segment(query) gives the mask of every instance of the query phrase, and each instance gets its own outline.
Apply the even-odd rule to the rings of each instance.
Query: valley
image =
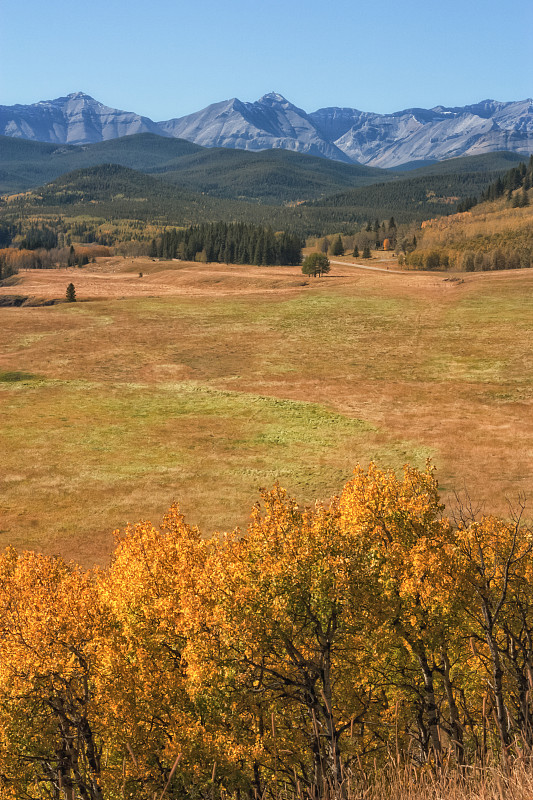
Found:
[[[142,518],[158,519],[171,502],[179,500],[190,524],[199,524],[206,533],[247,522],[245,514],[261,488],[278,480],[303,503],[329,497],[350,475],[355,464],[375,462],[398,470],[405,462],[421,468],[430,457],[436,466],[444,500],[453,508],[455,492],[467,488],[473,500],[491,512],[505,514],[520,492],[529,493],[533,472],[533,384],[533,271],[525,270],[454,275],[397,270],[395,258],[380,253],[382,272],[357,269],[351,257],[336,258],[328,277],[305,279],[299,267],[256,267],[157,261],[147,258],[104,257],[81,269],[20,271],[12,285],[0,287],[0,293],[63,301],[69,281],[75,284],[77,302],[41,307],[2,308],[0,380],[3,413],[0,428],[0,445],[7,458],[1,481],[0,527],[3,543],[64,555],[86,564],[105,563],[112,547],[111,530]]]

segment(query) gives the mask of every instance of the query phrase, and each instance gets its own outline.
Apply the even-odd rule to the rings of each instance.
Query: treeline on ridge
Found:
[[[487,187],[481,194],[479,198],[475,197],[468,197],[460,203],[457,208],[458,212],[468,211],[480,202],[494,201],[506,195],[508,201],[512,201],[512,207],[524,207],[529,205],[528,191],[533,185],[533,155],[531,155],[527,164],[522,162],[509,170],[502,176],[500,176]],[[522,190],[520,194],[516,193],[518,189]]]
[[[271,228],[244,223],[228,223],[221,222],[194,226],[181,230],[175,228],[166,231],[152,242],[149,255],[166,259],[178,258],[182,260],[242,264],[267,265],[297,265],[301,263],[303,242],[300,236],[284,231],[276,234]]]
[[[529,204],[527,192],[533,185],[533,155],[531,155],[527,165],[523,161],[517,166],[512,168],[502,177],[491,183],[481,195],[481,202],[495,200],[501,197],[505,194],[508,200],[512,202],[513,207],[523,207]],[[520,194],[514,194],[518,188],[522,190]]]

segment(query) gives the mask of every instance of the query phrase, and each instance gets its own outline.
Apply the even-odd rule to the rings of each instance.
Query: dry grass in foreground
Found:
[[[410,765],[406,766],[393,763],[375,773],[358,780],[347,779],[341,787],[325,787],[316,795],[326,800],[530,800],[533,795],[533,765],[530,757],[514,760],[505,770],[501,765],[469,767],[461,771],[454,769],[434,771],[429,770],[419,770]],[[288,794],[282,800],[303,800],[303,796]]]

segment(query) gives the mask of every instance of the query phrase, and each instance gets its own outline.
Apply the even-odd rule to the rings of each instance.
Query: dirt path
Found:
[[[366,270],[385,272],[396,274],[407,274],[405,270],[397,270],[380,267],[359,264],[354,262],[340,261],[332,259],[329,259],[331,264],[344,265],[354,267]]]

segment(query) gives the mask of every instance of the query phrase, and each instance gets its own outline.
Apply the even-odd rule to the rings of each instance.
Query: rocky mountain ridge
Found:
[[[84,93],[79,92],[49,101],[43,101],[30,105],[0,106],[0,134],[50,143],[82,145],[142,132],[186,139],[206,147],[222,147],[255,151],[280,148],[345,162],[391,169],[413,161],[435,161],[508,149],[526,155],[533,153],[533,99],[507,103],[487,100],[469,106],[450,108],[440,106],[430,109],[414,108],[383,115],[350,108],[323,108],[309,114],[273,91],[252,103],[233,99],[213,104],[198,112],[158,123],[138,114],[107,107]]]

